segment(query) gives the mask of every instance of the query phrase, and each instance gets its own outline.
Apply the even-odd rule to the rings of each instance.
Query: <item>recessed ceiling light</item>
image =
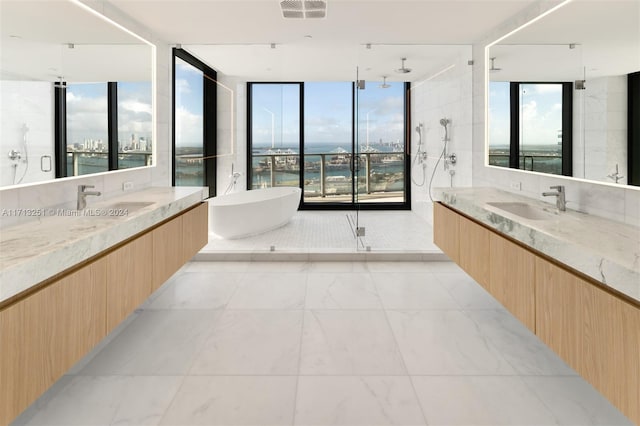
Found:
[[[313,37],[312,35],[306,34],[308,35],[304,35],[304,38],[312,39]]]
[[[21,39],[22,37],[19,35],[9,35],[9,38],[17,39]]]

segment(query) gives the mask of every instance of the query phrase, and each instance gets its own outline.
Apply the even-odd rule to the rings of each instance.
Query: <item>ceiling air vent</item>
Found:
[[[304,19],[325,18],[326,16],[327,2],[324,0],[282,0],[280,5],[284,18]]]

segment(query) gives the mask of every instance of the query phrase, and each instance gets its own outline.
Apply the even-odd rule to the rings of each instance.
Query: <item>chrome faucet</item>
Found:
[[[90,195],[99,196],[102,194],[98,191],[86,191],[87,188],[94,188],[94,185],[79,185],[78,188],[77,206],[77,210],[83,210],[86,206],[86,196]]]
[[[565,190],[564,186],[560,185],[555,186],[551,186],[550,189],[555,189],[557,192],[543,192],[542,195],[545,196],[556,196],[556,206],[559,211],[566,211],[566,207]]]

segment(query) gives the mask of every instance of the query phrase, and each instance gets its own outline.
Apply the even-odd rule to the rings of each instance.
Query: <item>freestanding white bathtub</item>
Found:
[[[235,239],[257,234],[278,228],[288,223],[291,218],[297,210],[301,195],[301,189],[296,187],[275,187],[273,188],[259,189],[219,196],[209,199],[209,232],[225,239]]]

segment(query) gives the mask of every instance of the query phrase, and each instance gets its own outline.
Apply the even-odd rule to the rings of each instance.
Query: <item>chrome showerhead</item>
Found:
[[[389,84],[387,84],[386,80],[387,76],[383,76],[383,83],[379,85],[379,88],[386,89],[386,88],[390,88],[392,86]]]
[[[446,128],[447,126],[450,122],[450,120],[446,118],[440,119],[440,124]]]
[[[401,68],[394,70],[398,73],[405,74],[412,72],[411,68],[406,68],[405,65],[406,58],[401,58],[402,63]]]
[[[496,57],[491,57],[490,60],[490,65],[489,72],[498,72],[502,70],[502,68],[499,68],[495,67],[495,61]]]

